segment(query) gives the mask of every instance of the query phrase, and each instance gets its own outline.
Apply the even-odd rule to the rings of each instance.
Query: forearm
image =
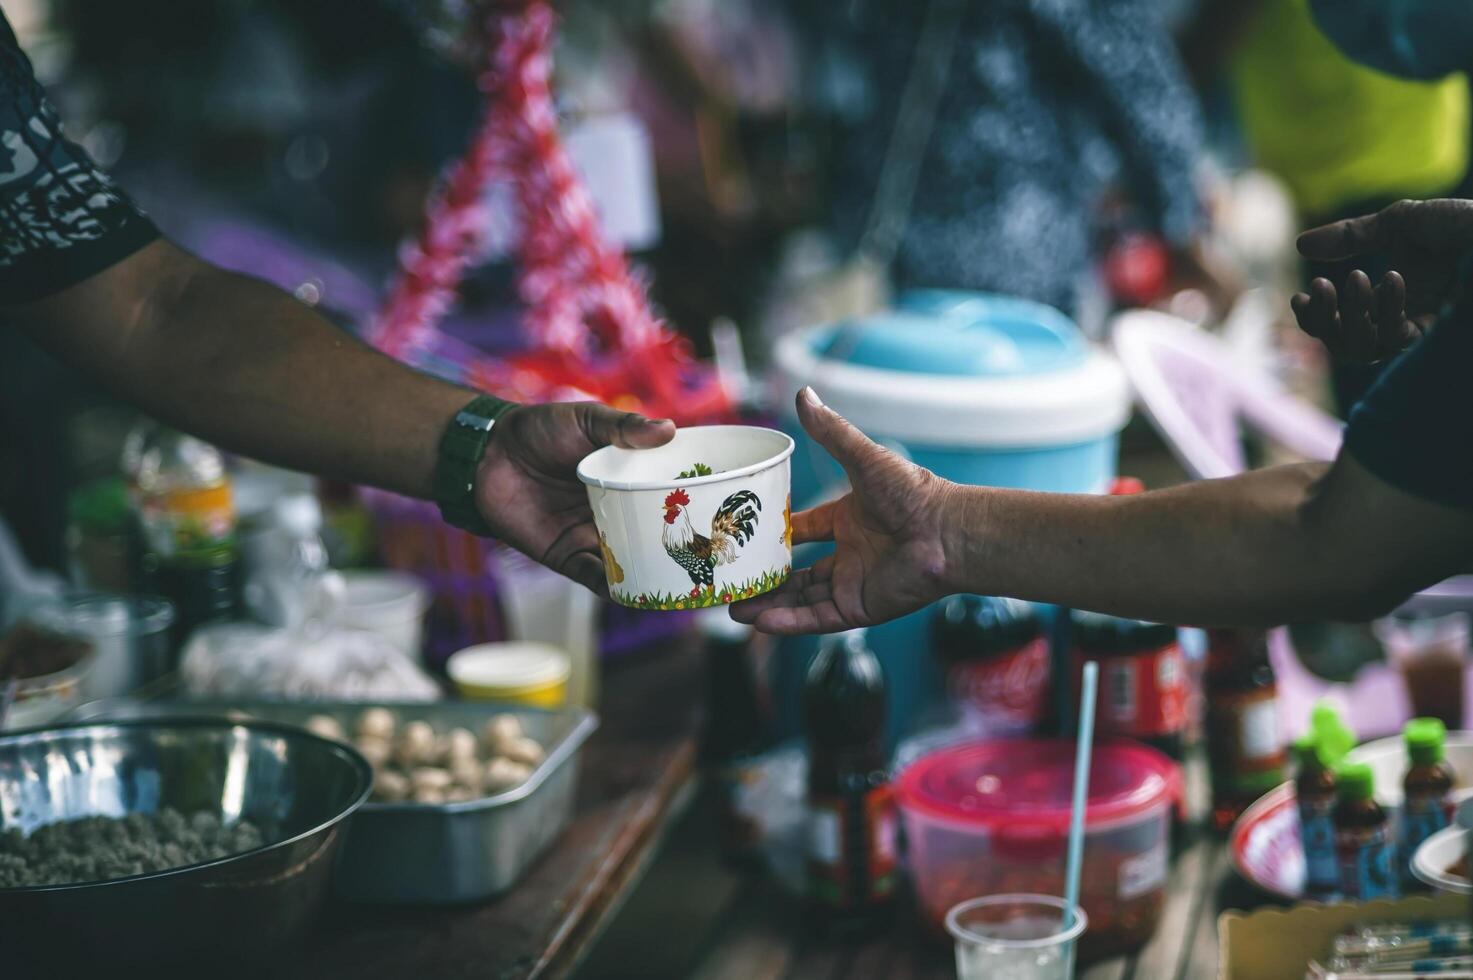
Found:
[[[279,465],[425,497],[431,496],[437,441],[448,420],[474,395],[468,391],[412,370],[363,345],[296,300],[263,282],[216,269],[160,242],[166,253],[148,257],[151,286],[135,304],[119,303],[111,308],[130,310],[104,344],[87,331],[37,330],[35,336],[117,393],[157,417],[236,452]]]
[[[956,535],[948,565],[955,569],[958,590],[1014,596],[1156,621],[1202,625],[1267,625],[1309,619],[1369,618],[1437,576],[1438,556],[1404,553],[1359,512],[1363,504],[1332,487],[1331,469],[1323,463],[1265,469],[1230,479],[1205,481],[1132,497],[1042,494],[972,488],[957,491],[955,526],[966,530]]]

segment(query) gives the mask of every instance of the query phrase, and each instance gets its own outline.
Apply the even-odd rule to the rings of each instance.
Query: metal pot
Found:
[[[265,830],[268,845],[211,862],[107,881],[0,889],[0,974],[25,977],[81,974],[130,976],[142,971],[233,971],[270,962],[304,935],[328,895],[334,861],[350,816],[370,793],[371,769],[353,749],[285,725],[212,719],[173,719],[66,726],[0,735],[0,831],[16,828],[26,834],[47,823],[97,815],[115,817],[171,806],[185,814],[212,812],[227,824],[246,818]]]

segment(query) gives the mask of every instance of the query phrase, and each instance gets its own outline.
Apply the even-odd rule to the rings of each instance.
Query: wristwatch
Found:
[[[481,516],[474,499],[475,476],[496,421],[517,404],[482,394],[475,398],[457,413],[447,426],[440,440],[434,477],[434,495],[443,519],[451,525],[481,536],[491,536],[494,532]]]

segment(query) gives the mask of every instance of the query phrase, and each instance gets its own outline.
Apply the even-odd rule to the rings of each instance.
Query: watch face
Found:
[[[492,419],[463,410],[456,417],[457,424],[479,431],[489,431],[494,423]]]

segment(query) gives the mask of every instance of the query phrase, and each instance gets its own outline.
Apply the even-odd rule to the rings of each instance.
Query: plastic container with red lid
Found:
[[[922,756],[905,769],[895,787],[908,842],[909,862],[922,915],[939,930],[949,907],[967,899],[1012,891],[1062,895],[1075,749],[1072,742],[1019,739],[956,744]],[[1163,753],[1138,743],[1115,739],[1097,742],[1092,759],[1080,901],[1091,923],[1079,950],[1084,959],[1126,951],[1142,945],[1154,932],[1162,910],[1167,873],[1171,812],[1181,793],[1181,768]]]

